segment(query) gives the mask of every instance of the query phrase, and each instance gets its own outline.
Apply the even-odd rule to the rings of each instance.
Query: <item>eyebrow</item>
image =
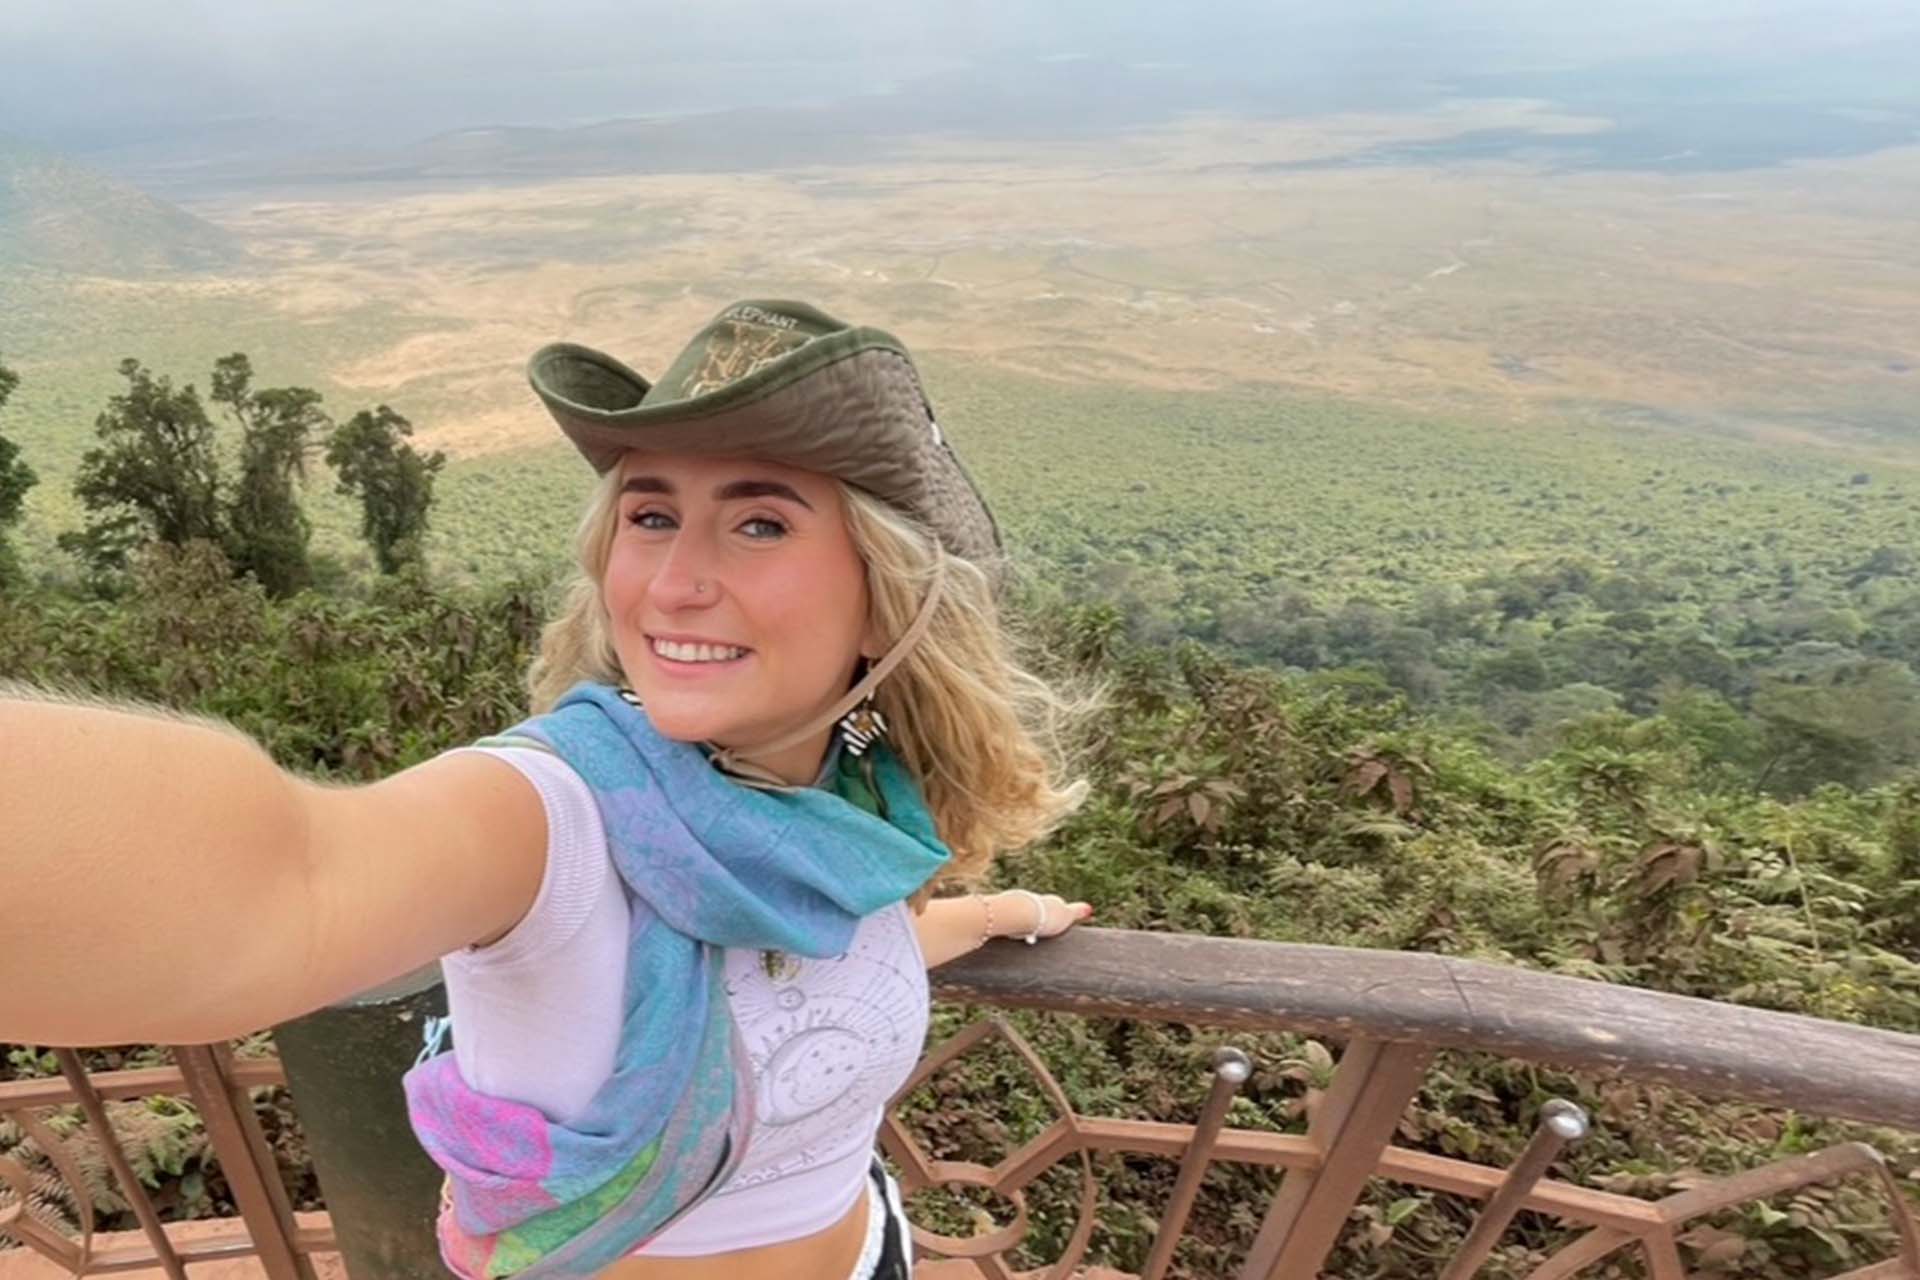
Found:
[[[780,482],[767,480],[745,479],[728,482],[715,489],[713,495],[715,501],[724,501],[760,497],[782,498],[796,503],[809,511],[813,510],[812,505],[790,486]],[[651,475],[639,475],[626,479],[620,492],[645,493],[671,495],[675,492],[674,487],[664,478]]]

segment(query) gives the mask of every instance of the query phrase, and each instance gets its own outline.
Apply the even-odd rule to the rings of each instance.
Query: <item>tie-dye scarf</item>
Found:
[[[741,946],[823,958],[844,952],[860,918],[916,891],[948,857],[912,777],[882,745],[866,755],[873,769],[837,773],[852,786],[768,792],[739,785],[718,773],[698,747],[661,738],[642,712],[605,685],[581,684],[549,711],[486,743],[533,740],[559,754],[591,786],[633,908],[622,1024],[614,1072],[571,1123],[556,1123],[532,1106],[476,1092],[465,1083],[450,1052],[428,1059],[404,1078],[412,1123],[427,1153],[449,1174],[438,1226],[442,1256],[454,1273],[469,1280],[589,1276],[624,1256],[721,1183],[738,1167],[752,1120],[752,1086],[724,992],[722,948]]]

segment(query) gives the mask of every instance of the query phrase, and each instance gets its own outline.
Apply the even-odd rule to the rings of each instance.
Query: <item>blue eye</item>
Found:
[[[672,518],[663,512],[647,509],[641,509],[630,514],[627,518],[628,523],[639,528],[656,531],[670,529],[675,526]]]
[[[756,540],[772,540],[782,537],[788,530],[784,522],[768,517],[752,517],[742,523],[738,528],[749,537]]]

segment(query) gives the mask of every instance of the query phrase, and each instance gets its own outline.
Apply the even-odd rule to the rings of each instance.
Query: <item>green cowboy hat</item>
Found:
[[[732,304],[704,327],[654,384],[606,353],[566,342],[543,347],[531,359],[528,373],[533,389],[580,452],[603,475],[630,449],[757,457],[841,478],[920,520],[955,554],[990,568],[1000,559],[1001,545],[995,521],[940,429],[904,343],[879,329],[849,326],[802,302],[754,299]]]

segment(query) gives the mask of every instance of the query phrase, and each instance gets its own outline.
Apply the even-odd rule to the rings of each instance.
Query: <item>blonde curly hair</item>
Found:
[[[1087,783],[1069,777],[1068,742],[1073,725],[1091,706],[1091,699],[1068,697],[1020,665],[998,608],[992,583],[980,565],[948,553],[922,524],[863,491],[841,483],[847,527],[867,571],[872,624],[888,644],[911,624],[937,571],[944,565],[943,594],[922,640],[877,690],[874,700],[889,726],[889,741],[920,785],[939,833],[954,855],[937,883],[974,885],[983,879],[997,855],[1028,846],[1046,835],[1085,798]],[[542,714],[581,679],[617,685],[625,682],[601,596],[601,581],[617,527],[620,468],[614,467],[599,483],[575,534],[578,571],[567,584],[557,614],[546,626],[526,679],[532,711]]]

